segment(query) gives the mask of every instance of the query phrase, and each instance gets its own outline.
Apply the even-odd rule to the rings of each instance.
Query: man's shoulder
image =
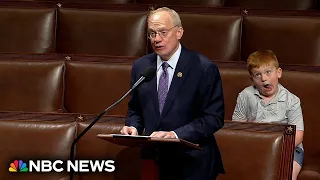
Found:
[[[155,53],[151,53],[146,55],[145,55],[141,57],[140,57],[134,61],[134,64],[139,65],[144,64],[148,63],[147,64],[152,62],[152,61],[156,60],[156,55]]]
[[[182,54],[186,54],[188,57],[193,59],[193,61],[202,61],[200,62],[205,63],[209,64],[213,62],[206,56],[202,54],[201,53],[194,50],[189,49],[186,47],[182,45],[182,47],[180,57]]]
[[[190,59],[191,59],[191,66],[196,67],[198,67],[202,69],[203,70],[205,70],[209,68],[218,69],[218,67],[211,59],[199,52],[187,49],[186,48],[189,58]]]
[[[210,66],[208,65],[216,66],[216,65],[211,59],[199,52],[193,51],[190,52],[194,54],[194,56],[198,57],[199,60],[201,64],[203,64],[205,66]]]

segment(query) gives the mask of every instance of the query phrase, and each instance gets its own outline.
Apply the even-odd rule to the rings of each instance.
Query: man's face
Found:
[[[268,64],[270,65],[265,65],[258,68],[254,68],[251,70],[251,74],[250,77],[254,84],[254,85],[263,96],[267,97],[271,97],[277,93],[278,87],[278,79],[281,78],[282,74],[282,69],[280,68],[277,69],[273,64]]]
[[[178,48],[179,46],[179,41],[183,35],[183,31],[182,27],[178,27],[174,25],[172,20],[168,12],[163,11],[161,12],[156,13],[149,17],[148,22],[148,33],[153,35],[153,37],[149,36],[151,43],[151,44],[155,52],[164,60],[168,60],[174,53]]]

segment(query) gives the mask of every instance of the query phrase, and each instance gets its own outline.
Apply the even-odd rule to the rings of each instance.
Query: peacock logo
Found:
[[[21,160],[14,160],[14,162],[10,164],[9,171],[10,172],[28,172],[28,168],[26,163],[25,163]]]

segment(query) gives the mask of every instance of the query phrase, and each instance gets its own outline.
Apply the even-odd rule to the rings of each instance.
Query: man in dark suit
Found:
[[[173,10],[165,7],[150,12],[148,16],[148,36],[155,52],[151,54],[144,56],[135,61],[132,68],[132,84],[140,78],[140,75],[147,67],[152,66],[157,69],[157,75],[149,82],[143,84],[132,92],[131,98],[128,105],[128,111],[126,124],[121,131],[122,134],[136,135],[141,134],[145,131],[145,135],[162,138],[180,138],[200,145],[203,150],[187,150],[163,148],[155,152],[160,172],[160,179],[171,180],[171,179],[178,180],[210,180],[215,179],[219,173],[224,173],[224,170],[219,150],[213,134],[224,126],[224,104],[221,79],[219,71],[215,64],[205,56],[189,50],[182,46],[180,42],[184,32],[181,24],[180,16]]]

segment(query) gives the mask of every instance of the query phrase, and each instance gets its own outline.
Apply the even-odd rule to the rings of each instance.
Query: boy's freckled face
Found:
[[[271,64],[267,65],[261,66],[257,68],[253,68],[251,71],[251,73],[250,77],[253,82],[254,86],[257,88],[261,95],[265,96],[266,97],[271,97],[277,93],[278,87],[278,79],[281,78],[282,74],[282,69],[280,68],[277,69],[273,64]]]

